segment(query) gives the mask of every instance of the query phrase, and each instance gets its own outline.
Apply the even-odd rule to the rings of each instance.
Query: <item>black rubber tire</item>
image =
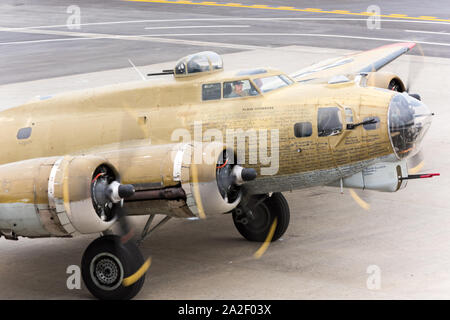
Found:
[[[265,241],[276,216],[277,219],[277,225],[273,236],[271,240],[272,242],[278,240],[286,232],[289,225],[290,217],[290,213],[289,206],[284,196],[280,193],[273,193],[272,196],[261,203],[253,210],[253,214],[257,215],[258,223],[254,224],[250,221],[246,224],[238,222],[236,214],[234,210],[232,214],[234,224],[241,235],[246,239],[250,241],[263,242]]]
[[[142,254],[136,245],[131,240],[125,244],[121,243],[119,235],[106,235],[95,240],[88,246],[83,255],[81,265],[82,278],[86,286],[93,296],[102,300],[128,300],[133,298],[141,289],[145,280],[145,274],[135,283],[127,287],[123,286],[122,281],[125,278],[133,274],[143,265],[144,261]],[[119,276],[113,278],[116,279],[110,286],[103,283],[95,276],[96,272],[94,270],[91,274],[91,263],[94,263],[93,268],[96,271],[97,261],[109,263],[113,263],[119,269]],[[120,267],[123,267],[121,272]],[[103,284],[104,288],[101,287]]]

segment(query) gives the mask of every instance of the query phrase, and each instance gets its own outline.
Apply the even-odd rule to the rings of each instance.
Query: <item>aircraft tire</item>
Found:
[[[276,241],[285,233],[288,227],[290,219],[290,213],[289,206],[284,196],[280,193],[273,193],[271,197],[268,198],[252,209],[253,219],[247,217],[247,223],[245,224],[240,220],[235,211],[232,212],[234,224],[241,235],[246,239],[250,241],[262,242],[266,241],[275,218],[277,218],[277,224],[273,235],[270,241]]]
[[[83,281],[92,295],[101,300],[128,300],[133,298],[141,289],[145,280],[145,274],[133,284],[129,286],[124,286],[122,282],[124,278],[131,276],[144,264],[144,258],[138,248],[131,240],[124,244],[121,241],[119,236],[115,235],[107,235],[94,240],[85,251],[82,258],[81,269]]]

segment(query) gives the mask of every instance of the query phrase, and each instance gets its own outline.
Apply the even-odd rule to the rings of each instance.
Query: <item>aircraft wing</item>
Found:
[[[416,44],[412,42],[407,42],[405,43],[396,43],[382,46],[377,48],[362,52],[350,54],[345,56],[330,59],[317,63],[293,73],[291,77],[300,82],[318,79],[328,79],[337,75],[346,75],[377,71],[400,56],[413,48]]]

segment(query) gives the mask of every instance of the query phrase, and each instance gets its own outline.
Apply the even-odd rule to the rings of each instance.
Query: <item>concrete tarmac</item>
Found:
[[[450,7],[447,3],[415,0],[403,1],[337,1],[329,0],[313,1],[295,0],[291,1],[257,0],[238,1],[242,6],[235,7],[228,1],[216,1],[228,6],[216,6],[200,4],[188,4],[152,2],[139,2],[115,0],[38,0],[3,0],[0,6],[0,84],[19,82],[129,67],[128,59],[141,66],[175,60],[186,52],[200,51],[213,49],[222,54],[262,48],[274,48],[294,45],[357,50],[365,50],[393,42],[416,41],[423,47],[413,54],[450,58]],[[378,24],[359,13],[370,10],[375,3],[382,17]],[[293,11],[289,9],[274,9],[280,6],[304,9],[312,8],[316,11]],[[266,5],[272,9],[265,9],[250,5]]]
[[[200,221],[172,220],[151,236],[141,247],[144,256],[153,258],[144,287],[136,299],[432,299],[450,299],[450,201],[448,196],[450,189],[450,132],[449,89],[450,60],[445,58],[406,55],[386,67],[386,71],[396,72],[405,79],[412,78],[411,91],[419,93],[435,114],[432,125],[423,142],[425,162],[422,172],[441,172],[441,177],[408,182],[407,188],[392,194],[367,191],[356,192],[371,208],[365,211],[351,196],[347,189],[342,196],[337,188],[322,187],[285,193],[291,209],[291,223],[284,237],[271,245],[261,259],[254,259],[253,254],[260,245],[246,241],[236,232],[230,215],[216,216]],[[71,239],[21,239],[15,242],[0,238],[0,299],[92,299],[84,284],[80,290],[69,290],[66,285],[68,265],[79,265],[84,250],[96,235]],[[11,84],[0,86],[1,107],[12,106],[36,96],[140,79],[132,67]],[[301,46],[289,46],[242,51],[223,55],[226,69],[269,65],[289,73],[317,61],[350,52],[342,49]],[[139,66],[144,72],[155,72],[174,65],[174,60],[160,64]],[[377,290],[369,285],[375,269],[380,274],[380,286]],[[143,228],[145,217],[134,218],[135,225]]]

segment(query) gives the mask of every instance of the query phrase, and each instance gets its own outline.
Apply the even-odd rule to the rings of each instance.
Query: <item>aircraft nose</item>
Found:
[[[420,144],[431,124],[433,114],[425,104],[405,93],[399,93],[394,95],[389,105],[388,117],[389,121],[389,135],[395,153],[398,158],[402,159],[415,154],[420,150]]]

